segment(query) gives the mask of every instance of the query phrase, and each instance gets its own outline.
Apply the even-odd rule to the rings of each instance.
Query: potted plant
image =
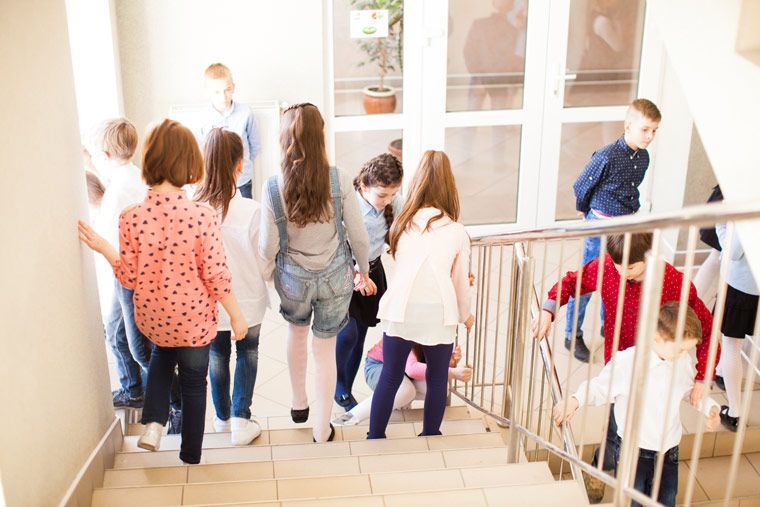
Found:
[[[362,39],[357,42],[361,50],[367,55],[367,59],[359,63],[358,66],[375,65],[378,72],[378,83],[364,88],[363,105],[366,113],[371,114],[395,112],[396,102],[395,90],[384,82],[388,71],[403,70],[403,0],[351,0],[351,5],[360,10],[380,10],[384,9],[388,11],[388,36],[383,38],[376,38]]]

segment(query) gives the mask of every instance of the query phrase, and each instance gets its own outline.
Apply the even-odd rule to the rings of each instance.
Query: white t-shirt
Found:
[[[267,289],[262,273],[263,262],[258,252],[261,205],[252,199],[244,198],[237,192],[230,202],[227,214],[220,228],[228,266],[232,277],[232,288],[243,314],[251,327],[261,323],[269,303]],[[230,319],[223,307],[219,304],[218,331],[231,331]]]

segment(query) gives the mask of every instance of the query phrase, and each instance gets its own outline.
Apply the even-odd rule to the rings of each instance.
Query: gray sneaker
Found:
[[[131,397],[128,392],[122,389],[112,391],[112,400],[114,408],[142,408],[144,404],[144,397],[142,394],[137,397]]]

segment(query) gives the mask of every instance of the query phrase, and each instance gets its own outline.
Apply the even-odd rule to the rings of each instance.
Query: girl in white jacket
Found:
[[[396,262],[395,273],[379,305],[378,318],[385,322],[386,330],[383,337],[384,365],[373,396],[368,439],[384,438],[396,393],[403,379],[406,362],[414,343],[421,344],[427,366],[425,403],[422,435],[439,435],[446,401],[448,370],[458,323],[464,323],[469,330],[475,320],[469,309],[469,271],[470,241],[463,225],[456,222],[459,216],[459,202],[457,188],[448,158],[444,152],[431,150],[424,154],[411,186],[404,206],[391,227],[389,239],[390,251]]]

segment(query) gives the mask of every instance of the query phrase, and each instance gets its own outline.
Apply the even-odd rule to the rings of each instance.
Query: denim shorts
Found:
[[[307,271],[285,254],[278,254],[275,275],[275,287],[281,299],[280,312],[287,322],[300,326],[312,325],[312,331],[315,337],[326,338],[334,337],[348,322],[348,310],[354,287],[353,281],[354,271],[346,249],[340,247],[334,258],[326,268],[318,272]],[[312,312],[314,317],[312,324]]]
[[[377,385],[383,367],[383,363],[371,357],[367,356],[365,362],[365,370],[364,368],[365,379],[367,386],[374,391]]]

